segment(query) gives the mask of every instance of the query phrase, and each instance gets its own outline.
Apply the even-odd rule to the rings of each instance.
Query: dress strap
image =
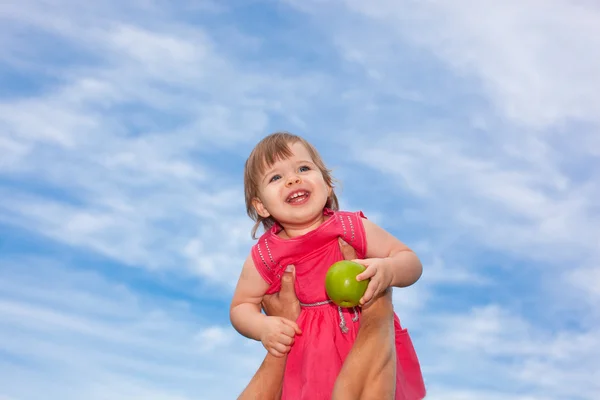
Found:
[[[337,223],[340,231],[339,234],[344,240],[356,250],[357,254],[357,258],[365,258],[367,250],[366,235],[362,219],[367,219],[361,211],[355,212],[338,211],[336,213]]]

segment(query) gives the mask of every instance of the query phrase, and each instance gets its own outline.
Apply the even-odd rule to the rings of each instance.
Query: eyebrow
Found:
[[[309,164],[316,165],[313,161],[307,160],[300,160],[295,163],[297,164]]]
[[[263,173],[263,177],[261,181],[263,182],[269,178],[271,176],[277,171],[277,168],[270,168],[270,169],[266,171]]]

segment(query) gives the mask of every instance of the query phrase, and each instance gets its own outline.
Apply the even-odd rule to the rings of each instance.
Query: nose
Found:
[[[288,178],[286,182],[286,186],[289,187],[295,184],[300,184],[302,181],[300,177],[298,176],[292,176]]]

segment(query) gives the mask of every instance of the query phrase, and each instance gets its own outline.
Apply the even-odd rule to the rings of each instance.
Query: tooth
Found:
[[[300,196],[306,195],[308,193],[303,191],[301,192],[297,192],[290,196],[289,199],[291,200],[296,198]]]

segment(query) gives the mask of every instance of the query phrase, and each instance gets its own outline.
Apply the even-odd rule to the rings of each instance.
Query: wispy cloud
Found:
[[[125,22],[108,8],[96,18],[75,18],[80,7],[70,2],[59,10],[48,11],[42,3],[33,2],[27,13],[9,9],[10,20],[17,26],[32,24],[40,31],[51,34],[53,45],[78,49],[84,61],[63,65],[58,62],[32,67],[36,71],[49,71],[61,82],[36,96],[7,101],[0,105],[0,117],[5,134],[2,142],[10,156],[3,166],[15,178],[31,183],[27,186],[11,187],[3,190],[2,219],[70,244],[88,247],[126,263],[154,268],[185,265],[201,251],[209,264],[219,262],[250,242],[230,240],[224,245],[231,246],[222,254],[206,255],[220,246],[215,236],[215,228],[232,234],[227,227],[250,227],[249,222],[243,223],[243,204],[239,179],[222,172],[218,166],[222,157],[239,159],[239,145],[248,144],[266,129],[269,118],[267,111],[275,112],[306,87],[303,76],[280,76],[243,70],[218,50],[218,46],[201,27],[155,20],[161,15],[154,7],[139,9],[144,17],[138,24]],[[199,266],[194,259],[190,269],[219,280],[231,279],[233,272],[221,278],[222,270],[209,265]],[[20,56],[24,62],[48,62],[47,58],[34,53]]]
[[[440,356],[432,369],[447,378],[440,378],[442,385],[449,385],[457,376],[460,382],[476,382],[487,387],[493,388],[511,398],[527,393],[534,398],[593,398],[599,388],[592,369],[598,354],[598,339],[595,331],[583,332],[573,329],[567,329],[557,332],[548,331],[542,327],[538,327],[506,308],[496,305],[489,305],[460,315],[450,314],[433,316],[432,330],[426,334],[430,345],[427,351],[439,352]],[[501,376],[509,380],[498,381],[497,376]],[[433,332],[447,332],[443,335],[438,335]],[[457,363],[458,358],[463,362]]]
[[[24,400],[50,396],[63,399],[147,399],[234,398],[265,354],[260,344],[247,342],[229,327],[226,304],[249,246],[251,221],[244,214],[241,173],[246,155],[259,136],[280,128],[299,132],[317,145],[340,180],[342,205],[361,210],[413,247],[425,262],[425,275],[415,287],[395,291],[394,302],[404,324],[411,330],[433,399],[592,399],[597,391],[599,319],[597,314],[600,216],[596,199],[600,197],[599,80],[600,10],[592,2],[466,2],[308,1],[229,3],[99,2],[83,5],[72,0],[51,4],[33,0],[0,6],[0,229],[4,250],[0,265],[1,399]]]
[[[259,349],[240,339],[229,326],[211,322],[215,315],[206,311],[195,313],[191,304],[166,299],[154,293],[144,291],[139,287],[130,287],[117,280],[107,278],[99,273],[81,271],[70,266],[65,267],[38,260],[20,258],[15,260],[1,260],[2,281],[0,303],[2,350],[3,392],[18,393],[19,398],[38,398],[45,396],[68,399],[101,398],[109,393],[116,398],[127,397],[161,399],[214,398],[235,397],[237,387],[219,387],[212,384],[226,369],[234,374],[248,375],[259,358]],[[39,382],[29,386],[27,382]]]
[[[418,342],[425,353],[425,368],[433,398],[516,398],[528,392],[523,398],[592,398],[598,390],[591,376],[597,375],[593,340],[600,328],[592,305],[597,298],[598,231],[599,217],[596,199],[600,190],[597,159],[598,147],[598,69],[600,58],[589,51],[598,47],[600,11],[594,4],[557,1],[550,3],[454,3],[450,6],[437,2],[287,2],[308,15],[334,38],[340,55],[364,72],[348,100],[357,108],[343,124],[352,158],[371,169],[357,174],[369,189],[372,202],[402,210],[384,221],[388,228],[411,235],[413,243],[425,242],[426,271],[418,291],[418,302],[396,300],[397,309],[415,303],[417,312]],[[544,315],[566,316],[564,322],[536,318],[521,307],[524,302],[545,305]],[[570,353],[563,348],[572,339],[586,350]],[[372,183],[372,173],[381,176],[381,187]],[[486,387],[488,391],[460,389],[473,386]],[[445,268],[434,267],[440,256]],[[468,370],[459,367],[468,358]],[[464,314],[463,307],[477,307]],[[499,298],[509,303],[500,306]]]

